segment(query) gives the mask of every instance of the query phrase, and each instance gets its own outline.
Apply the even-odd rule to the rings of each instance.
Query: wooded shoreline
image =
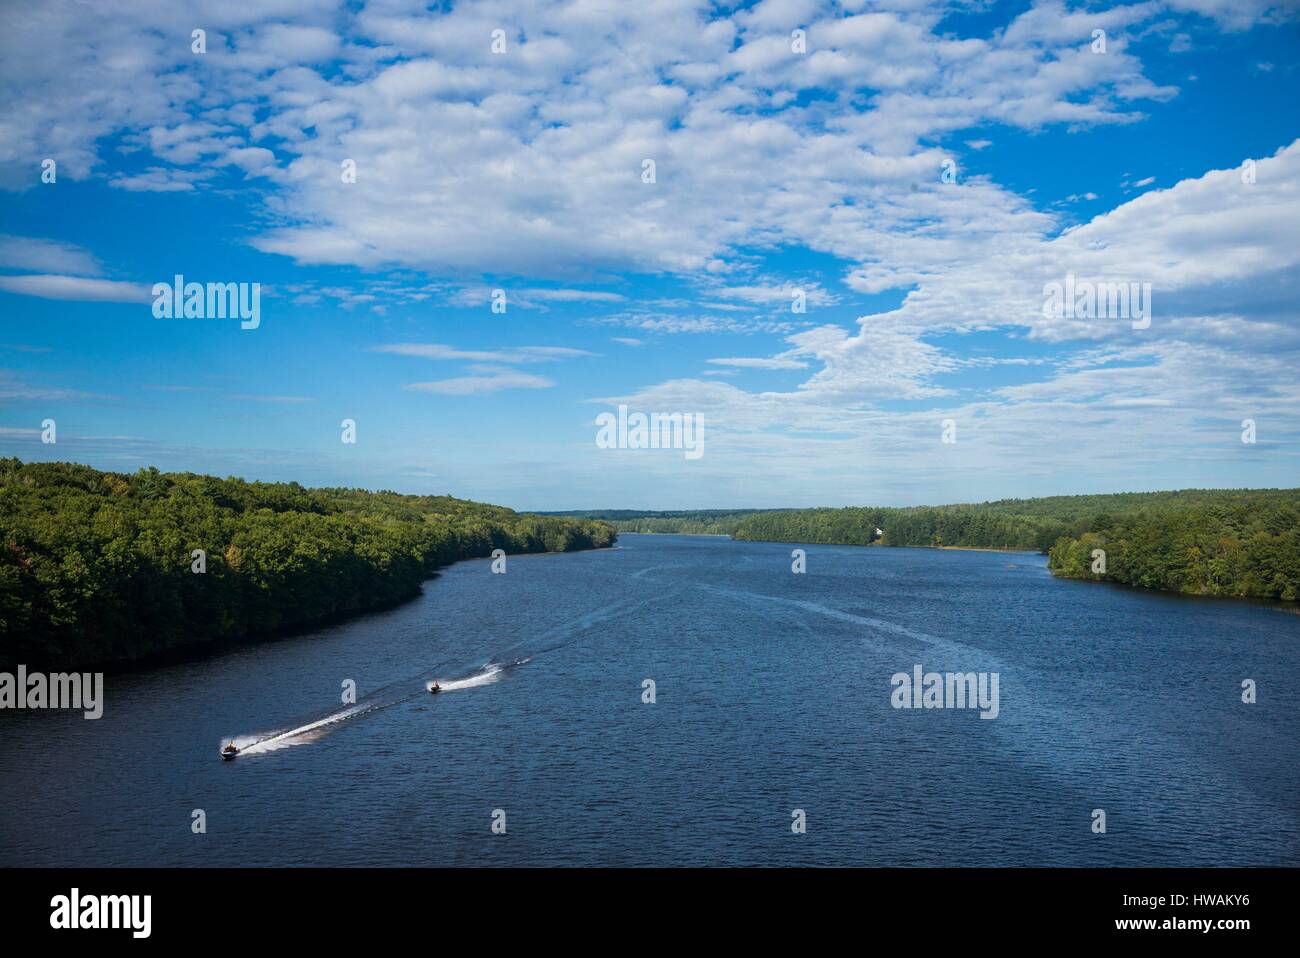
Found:
[[[741,540],[838,545],[868,545],[1030,551],[1047,555],[1051,572],[1060,577],[1106,581],[1191,595],[1270,599],[1291,602],[1300,600],[1300,489],[1192,490],[999,500],[985,503],[883,508],[857,507],[771,510],[704,510],[669,512],[601,511],[558,514],[606,520],[621,532],[663,532],[725,534]]]
[[[73,463],[28,463],[0,458],[0,664],[77,668],[86,663],[131,663],[227,642],[276,636],[393,605],[419,594],[421,584],[439,569],[461,559],[489,557],[497,548],[508,554],[562,552],[610,546],[618,536],[607,522],[521,514],[505,508],[446,496],[416,496],[338,488],[308,489],[296,483],[265,483],[145,469],[132,474],[105,472]]]
[[[233,642],[256,641],[310,629],[409,600],[437,570],[461,559],[605,548],[622,532],[728,535],[738,540],[1032,552],[1048,555],[1048,568],[1059,577],[1111,582],[1190,595],[1297,601],[1300,597],[1300,490],[1208,490],[1059,497],[931,507],[531,514],[456,498],[257,482],[148,469],[125,475],[69,463],[30,463],[0,458],[0,666],[78,668],[90,663],[141,663],[186,656]]]

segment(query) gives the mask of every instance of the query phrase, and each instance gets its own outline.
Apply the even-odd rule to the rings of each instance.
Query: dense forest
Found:
[[[629,510],[580,511],[541,513],[545,515],[588,518],[609,522],[618,532],[647,533],[673,533],[699,535],[732,535],[746,517],[755,514],[761,510],[718,510],[666,511],[662,512]]]
[[[1289,499],[1266,497],[1207,503],[1197,508],[1171,508],[1143,510],[1125,514],[1103,513],[1090,518],[1086,531],[1059,540],[1049,550],[1049,568],[1058,576],[1102,580],[1197,595],[1265,598],[1300,601],[1300,497],[1293,492]],[[1104,551],[1105,573],[1093,573],[1093,550]]]
[[[794,541],[813,543],[868,544],[874,542],[890,546],[953,546],[1044,551],[1070,530],[1069,522],[1055,516],[1027,515],[995,508],[995,504],[903,508],[868,508],[812,509],[762,513],[747,518],[733,533],[736,539]]]
[[[736,539],[833,544],[983,548],[1039,551],[1048,554],[1051,572],[1064,577],[1101,580],[1198,595],[1255,597],[1295,601],[1300,598],[1300,489],[1283,490],[1189,490],[1000,500],[986,503],[904,508],[847,507],[762,511],[705,511],[689,513],[580,513],[613,520],[621,531],[729,533]],[[1095,548],[1105,551],[1105,571],[1093,572]]]
[[[309,489],[294,483],[264,483],[147,469],[129,475],[68,463],[27,463],[0,458],[0,668],[21,664],[67,670],[95,663],[128,661],[221,639],[270,634],[410,598],[435,569],[460,559],[486,556],[499,547],[508,554],[600,548],[616,540],[614,528],[602,521],[518,514],[509,509],[442,496],[414,496],[336,488]],[[204,550],[206,571],[195,572],[194,550]]]

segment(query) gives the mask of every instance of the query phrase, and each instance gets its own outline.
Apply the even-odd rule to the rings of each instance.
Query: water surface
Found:
[[[493,575],[487,561],[458,563],[405,606],[293,638],[236,649],[202,661],[108,679],[104,719],[54,712],[0,714],[0,865],[1300,865],[1300,616],[1267,605],[1185,598],[1052,578],[1038,555],[807,545],[808,573],[791,574],[791,544],[733,542],[724,538],[625,535],[613,551],[510,558],[507,575]],[[918,663],[927,671],[998,672],[1000,715],[987,721],[971,710],[895,710],[889,677]],[[219,762],[216,749],[231,736],[249,749],[233,763]],[[357,706],[340,704],[345,679],[357,684]],[[1258,703],[1241,703],[1241,681],[1258,684]],[[1092,833],[1092,810],[1106,810],[1107,834]],[[791,833],[792,810],[806,812],[807,834]],[[207,834],[191,832],[193,809],[206,811]],[[656,704],[642,704],[643,680],[656,682]],[[490,832],[495,809],[505,811],[506,835]],[[447,687],[437,698],[424,690],[434,676]]]

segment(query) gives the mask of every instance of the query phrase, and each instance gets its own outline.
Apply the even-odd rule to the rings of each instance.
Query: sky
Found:
[[[105,2],[91,18],[80,3],[57,1],[0,8],[0,454],[129,472],[144,468],[460,496],[526,509],[671,509],[920,504],[1098,492],[1300,485],[1300,4],[1265,0],[1176,0],[1122,4],[773,0],[758,3],[488,2]],[[703,425],[703,452],[598,446],[597,417],[624,404],[633,412],[692,415]],[[154,287],[181,274],[186,282],[260,284],[257,328],[231,318],[156,316]],[[1046,290],[1067,279],[1149,289],[1149,322],[1045,312]]]

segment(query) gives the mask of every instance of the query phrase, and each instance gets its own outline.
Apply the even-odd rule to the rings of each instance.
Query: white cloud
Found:
[[[498,371],[486,371],[478,375],[407,384],[403,388],[412,391],[461,396],[486,394],[509,389],[538,389],[554,387],[555,383],[550,379],[509,369],[502,369]]]
[[[92,254],[83,248],[70,243],[4,234],[0,234],[0,268],[89,276],[99,276],[102,271],[98,262]]]
[[[561,289],[529,288],[518,292],[528,299],[557,302],[621,302],[626,298],[620,294],[604,291],[595,291],[575,289]]]
[[[61,180],[101,175],[121,190],[214,190],[230,176],[260,177],[269,190],[254,245],[303,263],[407,267],[430,275],[408,283],[288,289],[299,301],[335,300],[350,309],[419,302],[482,303],[499,282],[515,308],[581,303],[619,307],[585,322],[653,333],[766,333],[782,339],[771,355],[713,360],[704,375],[628,389],[655,408],[701,409],[715,423],[707,465],[720,497],[766,462],[776,478],[810,456],[828,465],[828,481],[860,499],[864,455],[879,474],[955,476],[1076,469],[1108,456],[1140,478],[1142,464],[1184,456],[1200,441],[1218,459],[1241,452],[1214,445],[1231,419],[1254,409],[1278,436],[1295,433],[1295,377],[1282,354],[1296,345],[1300,143],[1259,161],[1257,183],[1244,185],[1237,170],[1213,171],[1143,195],[1078,226],[983,177],[940,184],[941,142],[986,150],[989,139],[958,139],[999,125],[1032,131],[1132,123],[1179,91],[1149,78],[1132,41],[1147,29],[1181,44],[1177,30],[1237,29],[1290,14],[1268,0],[1155,0],[1102,10],[1036,2],[1003,29],[960,39],[946,25],[947,6],[902,1],[887,6],[771,0],[724,17],[712,3],[672,0],[656,5],[482,2],[434,12],[417,0],[360,4],[287,0],[242,5],[216,0],[193,10],[148,0],[85,15],[80,3],[10,4],[1,11],[0,181],[15,189],[34,186],[40,158],[57,155]],[[843,327],[781,310],[799,276],[764,276],[760,256],[791,246],[848,262],[846,286],[859,294],[906,291],[902,305]],[[376,352],[472,364],[465,376],[406,385],[412,391],[464,396],[555,384],[512,367],[593,355],[561,347],[470,348],[398,342]],[[104,279],[89,253],[46,240],[0,249],[32,276],[0,276],[0,289],[53,298],[148,302],[145,288]],[[1046,322],[1041,313],[1043,284],[1068,273],[1152,283],[1156,316],[1146,332],[1115,321]],[[992,330],[1061,349],[1062,357],[1023,367],[1039,379],[982,393],[955,375],[974,368],[952,337]],[[698,294],[691,304],[627,302],[610,284],[626,271],[679,277]],[[799,369],[813,371],[793,390],[752,392],[718,380],[740,368]],[[959,420],[962,439],[954,450],[935,448],[940,413]],[[209,24],[210,54],[194,57],[187,41],[195,19]],[[489,53],[490,29],[509,25],[510,53]],[[790,54],[791,27],[808,30],[809,54]],[[1092,28],[1108,31],[1107,55],[1087,51]],[[833,305],[838,294],[809,284],[810,305]],[[1111,352],[1074,365],[1080,341]],[[358,182],[340,183],[340,159],[356,159]],[[656,161],[656,183],[642,182],[642,160]]]
[[[468,350],[441,344],[403,343],[375,347],[371,351],[441,361],[469,361],[467,370],[474,375],[410,383],[402,387],[409,391],[464,396],[487,394],[512,389],[540,389],[553,387],[556,383],[549,378],[516,370],[513,365],[550,362],[597,356],[589,351],[567,347],[543,346],[524,346],[490,350]]]
[[[513,347],[496,350],[467,350],[442,344],[403,343],[373,347],[376,352],[438,360],[467,360],[500,363],[526,363],[549,362],[567,359],[590,357],[597,354],[576,348],[549,346],[531,346]]]
[[[676,379],[595,401],[701,411],[710,423],[710,487],[722,501],[743,496],[744,477],[760,467],[774,487],[802,488],[794,463],[818,462],[818,496],[860,502],[863,456],[876,476],[908,476],[908,481],[878,486],[876,500],[909,501],[910,488],[923,483],[929,500],[997,496],[1006,488],[1059,491],[1060,475],[1105,475],[1107,488],[1144,488],[1152,475],[1184,475],[1188,484],[1225,482],[1250,450],[1239,441],[1242,418],[1268,424],[1272,457],[1255,463],[1259,484],[1291,485],[1300,463],[1300,381],[1293,370],[1300,329],[1294,310],[1300,266],[1300,248],[1292,241],[1300,212],[1300,146],[1299,141],[1258,162],[1256,183],[1243,183],[1239,168],[1215,171],[1149,192],[1058,236],[1034,232],[997,236],[992,245],[956,259],[945,270],[919,271],[920,284],[898,309],[861,317],[853,333],[832,324],[788,335],[775,364],[794,357],[816,365],[817,371],[793,390],[753,392],[713,380]],[[1042,285],[1067,274],[1152,283],[1154,316],[1150,329],[1136,331],[1128,320],[1044,320]],[[996,328],[1064,347],[1057,358],[971,357],[937,344],[956,334]],[[948,385],[957,371],[991,364],[1043,371],[1032,381],[980,391]],[[959,424],[956,447],[939,444],[940,423],[950,417]],[[655,478],[666,493],[686,479],[668,472]],[[978,491],[961,485],[978,477]]]
[[[191,171],[160,167],[152,167],[138,174],[114,174],[109,181],[109,186],[133,192],[194,192],[197,184],[213,175],[211,171]]]
[[[797,294],[802,293],[806,304],[810,306],[821,306],[832,305],[836,300],[833,295],[816,283],[801,284],[793,281],[783,284],[769,284],[719,287],[708,291],[709,294],[725,299],[732,299],[754,304],[782,304],[788,308]]]
[[[438,12],[415,0],[365,4],[354,12],[334,2],[214,3],[183,11],[151,0],[110,5],[93,24],[75,2],[49,3],[38,14],[20,6],[0,13],[1,35],[24,37],[0,76],[13,104],[0,135],[0,179],[15,189],[29,185],[41,156],[59,156],[61,176],[84,178],[102,165],[99,151],[112,133],[148,159],[142,171],[114,173],[111,183],[128,190],[189,190],[217,184],[212,170],[228,165],[276,185],[272,226],[254,237],[256,247],[306,263],[412,267],[468,285],[485,275],[590,278],[622,271],[698,273],[724,272],[737,249],[793,243],[855,261],[863,289],[888,276],[908,285],[907,263],[977,222],[985,232],[1022,228],[1034,216],[1019,199],[989,184],[955,192],[938,190],[939,151],[927,145],[948,132],[997,122],[1024,128],[1133,122],[1142,101],[1166,99],[1176,92],[1148,81],[1123,36],[1160,12],[1159,4],[1138,4],[1095,13],[1064,12],[1060,4],[1041,3],[983,38],[955,39],[942,28],[943,9],[920,4],[846,15],[825,4],[784,0],[726,16],[695,0],[638,6],[551,2],[518,7],[490,0]],[[618,293],[532,287],[519,291],[524,302],[617,302]],[[1107,57],[1088,54],[1085,41],[1094,23],[1114,34]],[[188,33],[197,19],[209,24],[209,54],[191,54]],[[511,49],[494,57],[485,38],[501,22],[510,25]],[[808,55],[789,52],[791,22],[808,30]],[[357,183],[340,183],[340,159],[356,160]],[[642,160],[657,162],[656,183],[642,182]],[[800,93],[817,89],[821,96],[800,106]],[[862,87],[879,91],[863,109]]]
[[[807,362],[787,357],[773,357],[769,358],[755,357],[737,357],[735,358],[715,358],[706,360],[709,364],[742,368],[769,369],[801,369],[809,367]]]
[[[1278,22],[1295,17],[1295,5],[1287,0],[1221,0],[1168,0],[1168,7],[1177,11],[1190,11],[1212,19],[1219,25],[1229,30],[1236,31],[1244,30],[1257,23]]]
[[[0,289],[8,292],[54,300],[147,303],[152,302],[149,286],[135,283],[64,275],[39,274],[34,275],[0,276]]]

